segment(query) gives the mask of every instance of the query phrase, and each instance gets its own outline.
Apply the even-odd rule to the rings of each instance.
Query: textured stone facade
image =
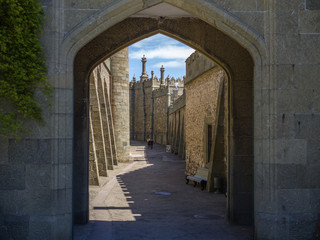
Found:
[[[110,86],[112,85],[112,74],[110,68],[110,58],[97,66],[90,75],[90,97],[89,122],[90,126],[89,131],[89,185],[100,185],[100,176],[108,176],[107,170],[113,170],[114,165],[117,165],[118,161],[115,140],[115,136],[112,112],[110,103],[111,97],[111,90]],[[125,131],[123,134],[127,134]]]
[[[205,167],[209,169],[209,179],[208,190],[213,190],[213,177],[221,177],[223,181],[223,190],[226,191],[227,181],[227,177],[228,135],[227,131],[228,119],[228,106],[227,102],[228,90],[227,78],[226,74],[222,68],[216,65],[209,59],[195,51],[186,61],[186,105],[185,109],[186,155],[186,175],[194,175],[199,167]]]
[[[171,145],[171,149],[173,153],[185,158],[185,107],[186,101],[185,91],[182,95],[171,104],[169,110],[169,116],[168,123],[169,121],[168,140],[168,144]]]
[[[45,126],[39,126],[31,122],[27,123],[34,131],[18,143],[13,139],[1,140],[0,223],[1,236],[5,239],[15,238],[26,239],[72,239],[72,222],[87,223],[88,216],[89,108],[89,74],[95,66],[125,46],[157,32],[161,32],[184,42],[197,49],[216,62],[227,72],[230,91],[230,131],[229,136],[230,184],[226,217],[230,223],[244,223],[246,216],[254,221],[255,239],[316,239],[319,235],[320,165],[319,134],[320,124],[319,86],[320,52],[319,3],[315,0],[276,1],[230,0],[207,1],[203,0],[146,0],[120,1],[90,0],[83,1],[65,0],[41,1],[47,16],[42,37],[48,68],[48,75],[55,92],[55,101],[52,110],[43,105]],[[171,16],[169,10],[142,18],[136,17],[138,13],[152,8],[158,4],[185,11],[190,17]],[[251,182],[246,176],[255,174]]]
[[[164,68],[160,68],[161,76],[159,80],[153,73],[150,79],[146,73],[146,63],[147,59],[143,56],[142,61],[142,73],[139,81],[134,77],[130,85],[130,116],[131,130],[130,137],[135,140],[145,141],[151,137],[155,143],[164,144],[168,144],[168,127],[169,107],[178,97],[182,95],[184,87],[184,80],[172,78],[168,78],[164,79]]]
[[[119,162],[124,162],[129,161],[130,137],[129,100],[129,72],[128,51],[128,47],[114,54],[111,58],[111,62],[110,66],[112,74],[112,96],[111,101],[113,115],[114,127],[117,150],[117,157]]]

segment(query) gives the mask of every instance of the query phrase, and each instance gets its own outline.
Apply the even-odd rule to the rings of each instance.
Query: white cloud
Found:
[[[165,62],[157,62],[157,63],[152,65],[151,68],[161,68],[159,67],[164,66],[166,68],[170,68],[170,67],[174,68],[179,67],[184,67],[185,63],[184,61],[169,61]]]
[[[168,37],[161,34],[157,34],[150,37],[146,38],[131,45],[130,47],[135,48],[152,48],[156,45],[177,45],[181,44],[177,41],[173,39]]]
[[[131,45],[130,47],[135,48],[141,48],[145,45],[144,44],[142,41],[138,41],[140,42],[137,42]]]
[[[141,49],[137,51],[132,51],[130,54],[130,58],[137,59],[141,59],[143,55],[145,55],[147,59],[152,59],[156,58],[163,59],[181,59],[185,60],[186,59],[192,54],[194,50],[190,48],[185,46],[180,46],[164,45],[160,47],[159,46],[154,49]]]
[[[129,66],[131,78],[135,73],[137,77],[141,72],[141,58],[145,55],[147,59],[147,71],[152,70],[159,74],[159,70],[162,65],[165,67],[166,71],[171,76],[181,76],[185,75],[185,61],[195,50],[176,40],[161,34],[157,34],[153,36],[142,40],[134,44],[129,47]]]
[[[193,53],[193,49],[169,37],[159,34],[150,37],[142,40],[130,46],[129,50],[130,50],[129,58],[134,59],[141,59],[145,55],[149,59],[181,59],[185,60],[187,58]]]

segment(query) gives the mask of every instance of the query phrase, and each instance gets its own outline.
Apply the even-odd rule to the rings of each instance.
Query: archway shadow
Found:
[[[103,205],[93,205],[92,210],[97,218],[90,221],[88,225],[82,227],[88,230],[82,229],[82,236],[77,234],[78,230],[76,226],[76,232],[75,239],[238,239],[253,239],[253,231],[252,227],[227,224],[225,216],[226,210],[226,200],[224,194],[215,194],[200,190],[200,188],[194,188],[192,184],[186,185],[185,180],[185,161],[176,155],[165,152],[165,147],[155,143],[154,149],[146,149],[143,157],[134,160],[132,169],[125,173],[117,175],[113,187]],[[141,142],[141,146],[146,144]],[[99,215],[104,217],[99,219]]]
[[[230,82],[230,102],[229,111],[230,117],[229,138],[229,163],[230,169],[229,173],[228,200],[228,218],[230,223],[253,224],[253,120],[253,77],[254,63],[252,57],[246,49],[229,36],[203,21],[195,18],[170,19],[134,18],[127,18],[94,38],[77,53],[74,62],[74,108],[73,181],[73,209],[74,223],[85,225],[88,221],[88,163],[89,151],[88,132],[89,91],[88,76],[92,69],[99,63],[124,47],[141,39],[157,33],[161,33],[174,38],[198,50],[223,67],[227,74]]]

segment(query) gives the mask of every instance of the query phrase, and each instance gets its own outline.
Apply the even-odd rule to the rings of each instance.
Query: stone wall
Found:
[[[254,230],[256,239],[312,239],[318,236],[320,188],[319,171],[319,122],[320,110],[319,105],[320,31],[318,21],[320,15],[318,0],[275,1],[231,0],[204,1],[160,0],[109,1],[103,0],[76,1],[72,0],[41,1],[47,16],[42,37],[48,68],[48,77],[55,91],[55,100],[52,110],[41,103],[46,126],[42,126],[26,121],[34,131],[17,143],[15,139],[1,140],[0,169],[0,212],[1,238],[37,239],[72,239],[72,218],[86,224],[88,214],[86,173],[88,158],[88,85],[88,76],[93,66],[128,44],[160,31],[182,40],[212,58],[228,72],[232,89],[232,114],[240,118],[242,113],[250,113],[230,124],[238,135],[231,144],[236,153],[231,160],[241,166],[253,162],[254,182],[254,195],[247,198],[243,195],[233,199],[235,203],[242,197],[249,203],[228,206],[228,220],[235,223],[240,214],[233,214],[233,209],[243,213],[246,205],[254,210]],[[186,11],[192,18],[178,18],[169,14],[168,18],[159,18],[163,12],[141,19],[130,17],[146,9],[150,10],[156,4],[164,4]],[[236,175],[246,171],[236,168],[231,176],[235,181],[229,185],[241,189],[247,186]],[[255,153],[243,161],[243,154]],[[71,202],[73,194],[77,201]],[[254,209],[249,199],[254,200]],[[228,194],[231,199],[236,195]],[[241,144],[246,141],[251,144]]]
[[[186,100],[185,102],[186,97],[185,94],[183,94],[170,105],[169,111],[169,115],[168,138],[168,144],[171,145],[172,152],[180,156],[184,159],[185,157],[185,108]]]
[[[167,144],[167,135],[168,107],[168,100],[169,102],[168,93],[168,88],[161,88],[154,91],[153,94],[154,115],[154,123],[153,121],[154,127],[154,133],[153,138],[155,142],[155,143],[162,144]]]
[[[167,138],[168,132],[168,117],[169,106],[182,95],[184,87],[184,80],[172,78],[164,79],[164,67],[161,68],[161,78],[159,79],[152,73],[151,78],[148,78],[147,74],[143,72],[140,77],[140,81],[136,81],[135,76],[130,85],[130,108],[131,113],[130,120],[131,132],[130,134],[131,138],[136,140],[145,141],[149,138],[153,138],[156,143],[161,144],[167,144],[168,142]],[[146,70],[145,65],[147,59],[143,56],[142,61],[142,68],[144,72]]]
[[[146,140],[145,139],[145,120],[144,99],[144,90],[143,85],[142,83],[134,85],[134,88],[130,88],[133,95],[134,100],[134,104],[133,108],[134,110],[133,114],[134,120],[133,126],[134,124],[134,131],[133,136],[134,134],[134,139],[142,141]]]
[[[212,125],[213,129],[217,121],[217,113],[219,98],[219,93],[221,86],[221,82],[223,82],[225,77],[225,72],[219,67],[217,66],[209,70],[205,69],[199,69],[199,71],[203,73],[198,77],[192,80],[188,80],[188,76],[186,76],[187,81],[186,88],[186,101],[185,120],[186,142],[186,174],[191,175],[195,174],[198,167],[208,167],[209,159],[210,156],[206,155],[205,137],[207,125]],[[191,63],[186,66],[190,67]]]
[[[116,140],[117,152],[118,162],[124,162],[129,161],[130,139],[130,124],[129,111],[130,113],[129,104],[129,76],[128,53],[128,47],[114,54],[111,58],[111,62],[112,82],[112,108],[114,123],[115,138]]]
[[[153,87],[150,81],[145,81],[144,84],[144,102],[145,120],[145,139],[152,138],[153,134],[153,122],[154,108],[152,99],[153,93]]]
[[[197,51],[192,54],[186,59],[186,73],[185,84],[186,84],[192,81],[203,74],[205,72],[217,65],[212,61],[212,60],[206,57]]]
[[[108,176],[107,170],[112,170],[114,165],[118,163],[115,141],[115,136],[113,124],[113,119],[110,102],[111,92],[110,84],[112,75],[110,69],[110,59],[107,59],[96,67],[92,72],[90,78],[90,104],[89,115],[90,121],[89,132],[89,185],[100,185],[100,176]]]

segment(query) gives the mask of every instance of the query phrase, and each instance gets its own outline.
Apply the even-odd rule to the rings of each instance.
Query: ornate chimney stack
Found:
[[[160,69],[161,74],[161,78],[160,85],[165,85],[164,78],[164,73],[165,69],[162,64],[162,67]]]
[[[147,60],[144,54],[143,57],[141,61],[142,63],[142,74],[140,78],[142,82],[143,81],[144,81],[148,79],[148,74],[146,72],[146,64]]]
[[[169,74],[166,79],[167,83],[167,94],[168,101],[167,103],[169,108],[171,104],[171,98],[172,100],[171,93],[171,88],[170,86],[171,82],[169,76]]]
[[[166,79],[167,83],[168,91],[170,91],[171,80],[170,79],[169,74]]]

